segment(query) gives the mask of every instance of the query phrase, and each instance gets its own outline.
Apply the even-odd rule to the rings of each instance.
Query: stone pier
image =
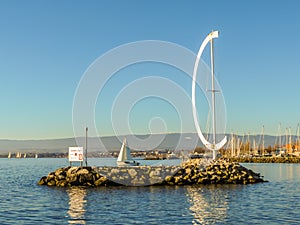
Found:
[[[42,185],[66,187],[67,186],[114,186],[118,185],[133,186],[166,185],[182,185],[205,184],[249,184],[253,183],[264,182],[262,176],[244,167],[237,163],[233,163],[226,160],[211,161],[208,163],[204,163],[203,159],[192,159],[183,163],[179,166],[140,166],[118,167],[72,167],[60,168],[41,178],[38,184]]]

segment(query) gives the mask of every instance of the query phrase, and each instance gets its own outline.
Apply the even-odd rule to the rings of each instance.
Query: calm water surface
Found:
[[[0,224],[300,224],[300,164],[243,164],[247,167],[262,174],[270,182],[251,185],[220,185],[169,187],[142,187],[78,188],[56,188],[37,185],[37,181],[43,176],[56,169],[68,165],[67,159],[0,159]],[[90,161],[94,164],[104,165],[106,161],[100,162]]]

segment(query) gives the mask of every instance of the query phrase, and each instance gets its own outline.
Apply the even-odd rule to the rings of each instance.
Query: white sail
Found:
[[[19,151],[16,156],[16,158],[21,158],[22,156],[22,155]]]
[[[125,138],[122,144],[122,148],[121,146],[120,152],[118,156],[117,162],[118,166],[138,166],[139,164],[139,163],[133,160],[131,156],[130,150],[126,145],[126,140]]]
[[[126,139],[124,139],[124,140],[121,147],[120,152],[118,156],[117,162],[123,162],[127,161],[132,160],[130,150],[126,145]]]
[[[11,152],[9,152],[8,157],[9,158],[11,158]]]

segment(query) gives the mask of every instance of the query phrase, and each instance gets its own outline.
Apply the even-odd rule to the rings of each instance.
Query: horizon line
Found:
[[[154,133],[134,134],[126,134],[114,135],[94,136],[88,136],[88,138],[108,138],[113,137],[132,136],[144,136],[155,135],[159,135],[182,134],[196,134],[197,136],[197,132],[168,132],[164,133]],[[85,136],[81,136],[77,137],[73,136],[74,137],[68,137],[40,138],[34,139],[36,138],[22,139],[14,139],[6,138],[0,139],[0,141],[38,141],[55,140],[72,139],[81,138],[85,138]],[[239,136],[248,136],[248,134],[242,134],[230,132],[231,133],[225,133],[224,135],[230,136],[233,134]],[[282,135],[270,134],[264,134],[264,136],[269,136],[277,137],[279,136],[284,137],[287,135],[283,134]],[[262,135],[261,133],[258,133],[254,134],[249,134],[249,136],[253,136]],[[207,135],[208,134],[212,135],[212,133],[203,133]],[[296,134],[292,134],[291,136],[297,136]],[[216,134],[219,135],[221,134]]]

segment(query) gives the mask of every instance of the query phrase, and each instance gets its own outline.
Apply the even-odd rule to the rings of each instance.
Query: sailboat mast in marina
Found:
[[[22,155],[19,151],[16,156],[16,158],[21,158],[22,156]]]
[[[300,144],[299,141],[300,127],[299,123],[297,126],[296,136],[296,140],[295,149],[297,151],[299,151],[300,146],[298,145]]]
[[[235,155],[235,138],[233,132],[231,135],[231,157],[234,157]]]
[[[262,128],[262,155],[264,156],[265,153],[264,152],[265,145],[264,140],[264,125]]]

